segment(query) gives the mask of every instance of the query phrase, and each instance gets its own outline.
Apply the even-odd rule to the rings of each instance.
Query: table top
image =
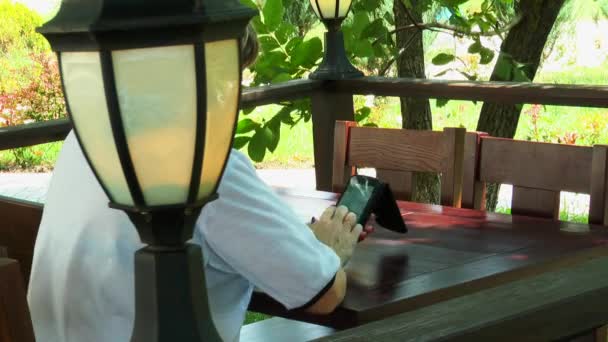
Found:
[[[501,285],[587,261],[591,258],[608,255],[608,233],[604,227],[519,216],[514,216],[408,202],[398,202],[400,209],[409,230],[407,234],[399,234],[378,227],[374,233],[358,245],[352,258],[347,266],[348,286],[345,300],[333,314],[326,316],[318,316],[296,311],[288,311],[270,297],[260,293],[255,293],[249,310],[341,328],[347,328],[382,319]],[[322,192],[295,191],[284,189],[277,189],[278,194],[304,219],[319,215],[326,207],[336,202],[337,194]]]

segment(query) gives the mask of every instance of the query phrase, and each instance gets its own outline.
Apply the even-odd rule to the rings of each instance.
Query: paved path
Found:
[[[51,177],[51,173],[0,173],[0,195],[25,200],[42,203],[45,201],[47,188]],[[315,178],[314,169],[262,169],[257,171],[260,178],[270,185],[277,186],[311,190],[315,188]],[[569,193],[562,193],[561,208],[571,214],[582,215],[588,212],[589,204],[589,196]],[[509,208],[512,195],[512,186],[505,185],[500,188],[498,208]],[[374,172],[366,169],[363,173],[374,176]]]

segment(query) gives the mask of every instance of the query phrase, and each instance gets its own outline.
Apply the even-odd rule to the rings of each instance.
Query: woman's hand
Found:
[[[318,220],[309,225],[311,229],[314,233],[317,239],[333,249],[335,253],[339,256],[343,266],[348,262],[361,235],[363,230],[361,225],[356,223],[357,219],[356,215],[343,206],[337,208],[333,206],[326,209]]]

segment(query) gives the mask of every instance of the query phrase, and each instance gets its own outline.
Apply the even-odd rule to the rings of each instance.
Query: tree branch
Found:
[[[416,37],[415,36],[411,36],[404,46],[405,47],[401,48],[397,56],[392,57],[383,69],[380,71],[379,76],[384,76],[388,71],[392,65],[396,62],[399,57],[401,57],[406,50],[413,42]]]
[[[486,32],[476,31],[472,31],[464,29],[460,27],[436,22],[432,23],[416,23],[409,25],[398,27],[393,30],[388,33],[393,34],[397,32],[402,31],[413,29],[422,30],[438,30],[441,32],[448,31],[465,35],[493,36],[502,34],[509,31],[515,26],[520,23],[523,17],[520,13],[509,23],[505,26],[500,29],[493,31]]]

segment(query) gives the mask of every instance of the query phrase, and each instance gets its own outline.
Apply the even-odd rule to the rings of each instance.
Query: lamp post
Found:
[[[124,211],[134,224],[145,247],[135,253],[135,319],[132,341],[221,341],[211,318],[206,291],[200,246],[185,243],[192,237],[195,222],[205,204],[217,198],[217,190],[232,142],[239,105],[241,77],[240,60],[240,39],[254,11],[239,4],[238,0],[64,0],[56,17],[39,29],[57,53],[68,110],[77,138],[91,168],[110,200],[110,207]]]
[[[354,67],[347,58],[345,49],[343,32],[341,30],[341,23],[348,14],[353,0],[309,0],[315,13],[325,25],[327,29],[325,36],[325,49],[323,61],[316,71],[309,76],[311,79],[322,80],[334,80],[358,78],[364,76],[362,72]]]

